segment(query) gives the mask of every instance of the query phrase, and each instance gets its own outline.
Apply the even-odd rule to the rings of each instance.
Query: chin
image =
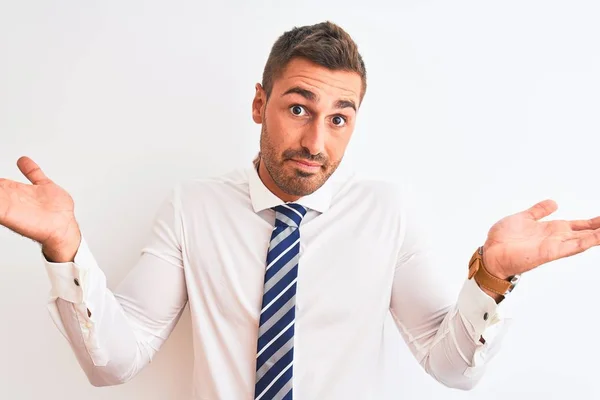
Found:
[[[319,189],[325,182],[321,179],[320,179],[315,176],[311,178],[304,178],[296,179],[295,185],[289,185],[296,189],[297,195],[305,196],[311,194]]]
[[[295,170],[294,172],[295,178],[310,179],[315,179],[321,175],[321,174],[318,173],[306,172],[298,170]]]

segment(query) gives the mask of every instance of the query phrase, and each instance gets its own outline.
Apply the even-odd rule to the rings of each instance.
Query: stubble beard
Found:
[[[267,171],[277,186],[284,192],[292,196],[297,196],[301,197],[306,196],[316,191],[325,183],[338,167],[341,160],[333,163],[325,156],[321,154],[315,155],[311,155],[305,149],[299,150],[287,149],[282,155],[278,155],[273,144],[270,140],[270,136],[266,126],[266,117],[262,125],[261,131],[259,161],[263,163]],[[318,162],[322,164],[320,172],[315,174],[296,169],[291,171],[289,167],[285,165],[290,158],[306,160],[314,162]]]

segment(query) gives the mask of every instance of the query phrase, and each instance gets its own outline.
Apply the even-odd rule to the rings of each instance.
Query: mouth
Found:
[[[306,165],[312,167],[320,167],[323,165],[318,163],[312,162],[305,160],[292,159],[292,161]]]
[[[312,162],[304,160],[290,159],[289,161],[293,163],[294,165],[295,166],[301,169],[312,172],[315,172],[321,169],[322,165],[322,164]]]

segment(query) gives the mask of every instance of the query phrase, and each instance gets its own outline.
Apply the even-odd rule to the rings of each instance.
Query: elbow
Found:
[[[464,365],[451,367],[452,368],[435,368],[429,363],[424,364],[424,368],[427,374],[446,387],[463,391],[471,391],[478,385],[482,378],[485,369],[483,366],[475,368],[467,366],[465,370]]]
[[[94,369],[94,370],[87,374],[87,377],[90,384],[95,387],[105,387],[116,386],[121,385],[128,382],[132,378],[123,376],[118,376]]]
[[[469,377],[462,375],[440,376],[436,375],[431,371],[427,371],[429,375],[435,379],[438,382],[444,386],[451,389],[455,389],[463,391],[471,391],[477,386],[480,381],[480,377]]]
[[[124,381],[114,380],[109,381],[109,380],[88,379],[88,380],[91,385],[91,386],[99,388],[100,387],[104,387],[117,386],[123,383],[125,383]]]
[[[129,357],[108,360],[108,358],[101,361],[89,363],[84,368],[86,376],[90,384],[95,387],[101,387],[116,386],[124,384],[133,379],[143,368],[149,361],[149,357],[144,357],[144,352],[138,347],[137,351]]]
[[[465,391],[471,391],[477,386],[481,379],[476,379],[461,377],[450,381],[444,381],[437,379],[440,383],[449,388]]]
[[[133,379],[141,369],[141,364],[134,362],[133,363],[129,362],[125,364],[119,364],[114,362],[107,363],[101,366],[94,366],[85,369],[86,376],[90,384],[95,387],[101,387],[116,386],[124,384]]]

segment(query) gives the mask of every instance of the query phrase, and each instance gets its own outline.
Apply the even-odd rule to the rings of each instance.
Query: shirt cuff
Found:
[[[86,294],[89,294],[90,284],[90,273],[97,269],[97,264],[85,240],[82,235],[81,241],[73,262],[69,262],[57,263],[48,261],[42,252],[42,257],[51,285],[51,296],[55,298],[60,298],[72,303],[81,304],[85,302],[86,298]]]
[[[65,324],[77,324],[70,328],[76,327],[79,336],[83,339],[85,347],[95,366],[105,366],[108,361],[106,353],[99,345],[96,321],[100,319],[102,300],[106,286],[106,277],[99,267],[83,236],[73,262],[56,263],[48,261],[42,253],[43,260],[51,285],[51,289],[48,304],[48,309],[53,320],[59,330],[69,342],[73,343],[69,335],[69,330]],[[64,304],[59,304],[57,298],[73,304],[65,309]],[[63,321],[62,314],[71,313],[72,318],[67,318]]]
[[[506,298],[499,304],[481,289],[474,279],[467,279],[459,295],[458,304],[458,312],[466,322],[467,328],[471,337],[475,342],[479,343],[481,338],[489,327],[496,325],[504,319],[502,311],[502,305],[506,302]]]

